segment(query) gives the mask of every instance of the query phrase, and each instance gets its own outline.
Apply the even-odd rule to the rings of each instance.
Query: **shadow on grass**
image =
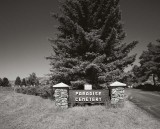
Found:
[[[136,89],[140,89],[144,91],[160,91],[160,86],[155,86],[150,84],[146,84],[144,85],[140,85],[137,87],[136,88]]]

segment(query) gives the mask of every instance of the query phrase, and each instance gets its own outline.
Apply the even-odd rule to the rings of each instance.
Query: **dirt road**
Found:
[[[126,93],[128,96],[129,100],[136,104],[138,106],[150,113],[157,118],[160,119],[160,94],[153,92],[144,91],[136,89],[128,89],[127,88]]]

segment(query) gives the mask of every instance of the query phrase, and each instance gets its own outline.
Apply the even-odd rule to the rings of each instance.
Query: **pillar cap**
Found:
[[[111,82],[110,87],[115,87],[113,86],[117,87],[118,86],[125,87],[126,85],[127,84],[123,83],[117,81],[112,83]]]
[[[61,82],[62,83],[59,83],[55,85],[52,86],[55,88],[63,88],[68,87],[69,89],[70,85],[69,87],[68,85]]]

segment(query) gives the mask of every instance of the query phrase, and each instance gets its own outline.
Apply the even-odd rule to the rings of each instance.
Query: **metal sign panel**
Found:
[[[105,103],[106,101],[109,96],[108,90],[69,90],[69,103]]]

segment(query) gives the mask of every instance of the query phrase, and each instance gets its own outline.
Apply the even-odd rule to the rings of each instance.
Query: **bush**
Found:
[[[37,89],[38,96],[41,96],[43,98],[47,98],[54,99],[53,95],[54,93],[53,89],[51,88],[53,87],[47,86],[41,86],[38,88]]]
[[[17,93],[21,93],[31,95],[39,96],[43,98],[48,99],[46,98],[54,99],[54,95],[53,97],[54,92],[51,86],[28,86],[26,87],[16,87],[15,90]]]
[[[21,93],[20,90],[22,88],[16,87],[14,87],[14,89],[17,93]]]
[[[26,94],[27,92],[27,88],[23,87],[18,87],[18,86],[14,88],[17,93],[21,93]]]
[[[27,88],[26,87],[22,87],[21,89],[21,93],[26,94],[27,94]]]
[[[31,87],[27,87],[26,90],[26,94],[30,95],[34,95],[37,96],[38,95],[37,92],[37,88],[33,86],[29,86]]]

